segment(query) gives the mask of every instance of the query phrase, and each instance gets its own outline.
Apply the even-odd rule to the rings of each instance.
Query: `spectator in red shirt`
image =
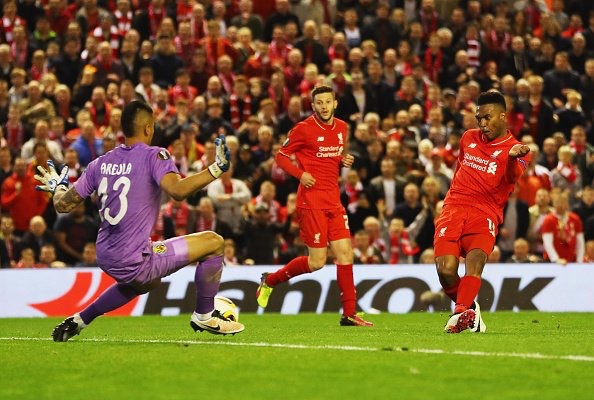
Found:
[[[2,209],[8,211],[9,215],[13,218],[15,225],[15,233],[21,236],[29,227],[29,222],[33,216],[43,214],[46,208],[48,200],[47,195],[43,192],[35,191],[36,182],[32,175],[27,175],[27,166],[26,162],[23,158],[17,157],[14,164],[14,171],[13,175],[5,179],[2,185],[1,196],[1,205]]]
[[[176,76],[175,80],[177,84],[168,90],[169,103],[172,105],[176,104],[177,100],[181,98],[187,100],[187,103],[191,103],[198,94],[198,90],[194,86],[190,85],[190,77],[188,72],[186,68],[181,68],[176,72]]]
[[[207,64],[215,71],[217,67],[217,59],[224,54],[230,56],[234,63],[237,58],[237,52],[229,40],[221,36],[221,28],[219,23],[213,19],[207,22],[208,31],[208,35],[204,38],[200,40],[200,45],[204,48],[206,56]]]
[[[553,262],[563,265],[574,262],[583,263],[585,248],[585,242],[582,222],[577,214],[569,211],[569,202],[567,194],[561,194],[553,201],[554,211],[545,216],[541,229],[544,248],[545,249],[544,258]]]

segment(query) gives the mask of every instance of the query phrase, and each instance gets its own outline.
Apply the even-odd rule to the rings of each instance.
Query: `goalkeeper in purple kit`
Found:
[[[214,307],[214,296],[218,293],[223,265],[223,238],[214,232],[208,231],[177,237],[160,242],[152,242],[149,236],[158,215],[162,191],[177,200],[181,200],[212,182],[228,169],[230,154],[223,137],[215,139],[216,159],[207,169],[182,179],[169,153],[165,149],[149,146],[154,133],[153,109],[144,102],[134,101],[125,106],[122,115],[122,128],[126,138],[125,145],[120,146],[91,162],[79,180],[68,188],[67,166],[58,174],[50,160],[47,170],[38,166],[41,176],[35,176],[42,183],[37,188],[52,193],[55,209],[59,212],[69,212],[93,193],[97,193],[101,223],[96,245],[98,266],[117,281],[87,307],[56,326],[52,334],[54,341],[63,342],[78,334],[97,317],[125,305],[137,296],[148,292],[160,284],[161,279],[189,264],[196,263],[195,280],[197,296],[196,307],[190,321],[193,329],[218,334],[234,334],[244,330],[243,324],[224,318]]]

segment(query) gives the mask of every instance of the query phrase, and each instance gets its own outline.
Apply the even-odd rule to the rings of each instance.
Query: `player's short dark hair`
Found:
[[[327,93],[331,93],[334,94],[334,93],[333,89],[330,86],[322,85],[314,88],[311,93],[311,97],[312,101],[316,99],[314,98],[319,94]]]
[[[480,94],[477,101],[478,106],[489,104],[496,104],[500,106],[506,112],[506,103],[503,94],[498,91],[494,90],[490,90]]]
[[[132,137],[136,134],[135,129],[135,120],[138,114],[142,112],[145,112],[152,116],[153,110],[146,102],[138,100],[133,100],[125,106],[122,112],[121,120],[122,130],[126,137]]]

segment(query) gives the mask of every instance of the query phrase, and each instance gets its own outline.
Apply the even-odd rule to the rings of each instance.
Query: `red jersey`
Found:
[[[312,209],[334,209],[341,206],[338,180],[341,167],[342,155],[347,137],[348,128],[344,121],[334,118],[333,126],[320,122],[314,114],[299,123],[290,131],[287,139],[279,152],[283,155],[289,157],[294,154],[300,169],[311,174],[316,179],[316,183],[309,189],[299,184],[297,195],[297,207]]]
[[[559,257],[571,262],[576,262],[577,256],[577,235],[583,232],[583,227],[582,222],[578,215],[569,211],[564,222],[556,213],[552,212],[545,216],[541,228],[541,234],[549,233],[553,233],[553,245]],[[544,260],[550,260],[546,252],[544,252]]]
[[[508,166],[509,152],[514,145],[519,143],[509,131],[502,137],[488,142],[479,129],[470,129],[465,132],[460,141],[460,148],[457,165],[452,183],[444,201],[444,205],[454,205],[471,206],[479,209],[492,216],[496,216],[499,224],[503,222],[503,209],[516,183],[507,181],[506,172]],[[516,162],[524,171],[530,159],[526,156],[518,158]],[[517,167],[512,162],[509,166]]]

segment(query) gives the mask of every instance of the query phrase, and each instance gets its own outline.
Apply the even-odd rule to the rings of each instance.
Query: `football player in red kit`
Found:
[[[287,139],[276,157],[277,164],[288,173],[301,181],[297,193],[297,217],[300,228],[300,234],[308,248],[308,256],[297,257],[282,268],[273,273],[264,273],[256,295],[258,303],[261,307],[266,307],[273,288],[280,283],[287,281],[292,277],[320,269],[326,264],[328,242],[335,254],[337,265],[337,280],[341,295],[343,314],[339,324],[345,326],[374,326],[356,314],[356,293],[353,276],[353,250],[346,212],[340,201],[338,180],[341,167],[351,168],[354,160],[352,155],[343,155],[348,129],[345,122],[334,117],[337,102],[333,90],[325,85],[314,88],[311,95],[314,114],[298,124],[290,131]],[[295,157],[297,166],[290,160],[291,155]]]
[[[443,211],[435,223],[434,250],[438,276],[445,293],[455,302],[454,314],[450,318],[445,327],[445,332],[456,333],[469,329],[474,332],[486,332],[486,327],[480,315],[480,308],[475,300],[481,286],[481,275],[488,256],[492,252],[496,239],[498,226],[502,223],[504,206],[516,183],[528,164],[529,147],[518,142],[506,128],[506,106],[504,97],[500,92],[492,90],[481,94],[477,102],[476,118],[480,128],[466,130],[461,139],[457,165],[450,189],[445,197]],[[459,256],[465,257],[465,277],[458,276]]]

